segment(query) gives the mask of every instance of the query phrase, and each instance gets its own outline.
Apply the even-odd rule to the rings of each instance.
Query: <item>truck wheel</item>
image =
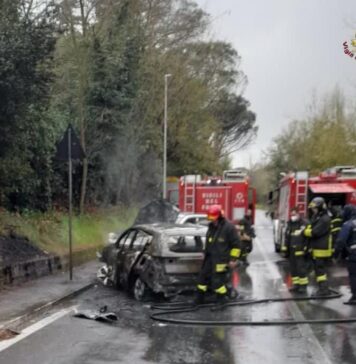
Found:
[[[134,298],[138,301],[143,301],[148,297],[149,293],[149,289],[146,283],[138,276],[133,279],[133,283],[131,288]]]

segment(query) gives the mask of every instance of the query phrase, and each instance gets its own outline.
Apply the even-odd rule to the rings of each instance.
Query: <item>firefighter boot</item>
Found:
[[[356,295],[352,295],[350,299],[348,301],[344,302],[342,302],[346,305],[356,305]]]
[[[223,309],[226,304],[230,302],[230,300],[227,294],[216,294],[216,307],[212,310],[219,310]]]
[[[294,293],[299,293],[300,286],[298,285],[293,285],[290,289],[289,287],[289,292]]]
[[[307,295],[307,285],[300,285],[298,290],[298,294],[305,295]]]
[[[196,292],[194,300],[194,304],[196,305],[200,305],[204,304],[205,300],[205,293],[199,290],[199,291]]]
[[[324,281],[319,283],[319,287],[317,291],[312,295],[314,296],[328,296],[332,293],[331,292],[328,287],[327,281]]]

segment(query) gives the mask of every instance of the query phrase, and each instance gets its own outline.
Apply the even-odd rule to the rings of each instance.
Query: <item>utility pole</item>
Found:
[[[171,74],[166,74],[164,75],[165,87],[164,108],[164,131],[163,152],[163,199],[167,199],[167,139],[168,107],[168,78],[172,76]]]
[[[69,196],[69,212],[68,221],[69,243],[69,278],[72,282],[73,276],[73,267],[72,246],[72,188],[73,190],[72,183],[72,132],[71,127],[69,127],[68,132],[68,174]]]

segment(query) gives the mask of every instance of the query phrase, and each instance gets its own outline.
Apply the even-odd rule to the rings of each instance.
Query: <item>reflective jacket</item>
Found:
[[[212,259],[214,263],[221,266],[221,271],[225,271],[227,263],[232,260],[235,260],[240,257],[241,253],[241,249],[240,242],[237,231],[234,225],[224,218],[220,218],[217,223],[210,223],[209,226],[206,237],[206,241],[205,252],[206,257]],[[218,266],[216,271],[219,272]]]
[[[313,258],[326,258],[331,257],[332,253],[332,241],[330,229],[331,225],[331,219],[326,211],[322,211],[313,217],[310,225],[304,230],[304,234],[309,240],[309,245],[312,251]]]
[[[331,210],[332,215],[331,220],[331,227],[332,245],[334,249],[336,243],[337,237],[341,229],[343,222],[342,218],[339,212],[335,209],[333,210]]]
[[[307,221],[300,219],[296,221],[288,220],[285,236],[285,250],[291,253],[291,248],[296,252],[302,252],[295,255],[303,255],[307,248],[307,238],[304,236],[303,231],[307,225]]]

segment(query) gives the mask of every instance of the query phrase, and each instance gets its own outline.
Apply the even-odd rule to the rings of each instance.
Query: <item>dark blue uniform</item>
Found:
[[[352,296],[348,303],[352,304],[356,304],[356,208],[351,205],[346,205],[344,209],[344,213],[343,215],[345,223],[343,224],[340,232],[337,238],[336,245],[336,254],[339,254],[346,251],[347,259],[347,263],[348,271],[349,275],[350,285]]]

